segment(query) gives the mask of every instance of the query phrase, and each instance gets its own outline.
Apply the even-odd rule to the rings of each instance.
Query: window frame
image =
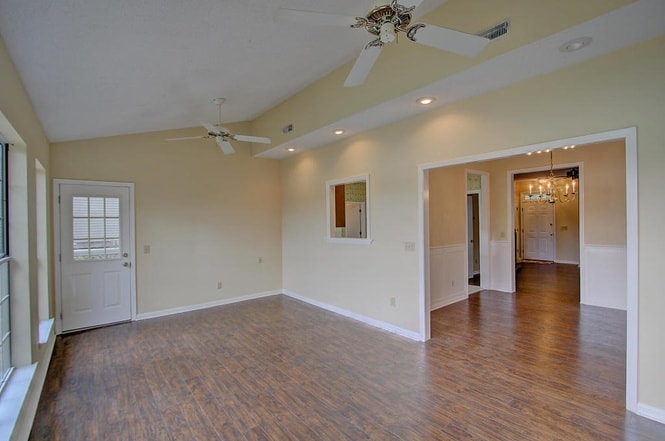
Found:
[[[0,136],[0,196],[2,207],[2,216],[0,216],[0,237],[3,247],[0,247],[0,265],[6,273],[0,280],[5,286],[0,288],[0,324],[5,314],[4,308],[6,308],[6,315],[8,323],[6,324],[7,332],[3,336],[0,332],[0,394],[8,381],[13,370],[11,339],[11,305],[10,272],[11,257],[9,253],[8,214],[8,166],[9,144]],[[8,354],[8,362],[5,363],[4,354]],[[1,296],[6,290],[6,296]]]
[[[370,177],[368,173],[359,175],[326,181],[326,241],[330,243],[357,244],[370,245],[373,241],[371,238],[370,205]],[[339,185],[353,184],[361,181],[365,181],[365,223],[366,237],[361,238],[353,237],[336,237],[333,233],[334,228],[335,204],[335,187]]]

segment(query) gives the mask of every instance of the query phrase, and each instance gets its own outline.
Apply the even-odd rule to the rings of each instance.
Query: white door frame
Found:
[[[466,175],[472,174],[481,176],[481,186],[480,190],[467,191],[467,194],[478,194],[479,199],[478,203],[479,229],[480,277],[480,285],[481,289],[489,289],[490,271],[489,246],[490,228],[489,224],[490,214],[490,200],[489,193],[490,177],[489,172],[471,169],[466,169]]]
[[[431,338],[429,294],[429,225],[428,202],[429,186],[428,171],[437,168],[505,158],[533,151],[551,149],[571,144],[582,145],[621,139],[625,141],[626,175],[626,250],[627,280],[626,361],[626,410],[642,415],[638,403],[638,349],[639,345],[638,330],[639,323],[638,304],[639,291],[638,286],[639,255],[638,216],[637,127],[626,128],[524,146],[438,162],[418,165],[418,205],[419,229],[418,234],[421,252],[419,256],[419,283],[420,337],[423,342]],[[513,212],[512,205],[508,211],[508,225],[512,225]],[[510,258],[511,262],[510,268],[513,274],[512,280],[514,281],[514,259]],[[514,249],[513,232],[509,241]],[[585,227],[580,223],[580,232]]]
[[[53,253],[53,260],[55,264],[55,330],[57,335],[62,333],[61,274],[61,249],[59,201],[60,185],[93,185],[127,187],[129,190],[129,222],[130,226],[129,239],[129,261],[133,263],[130,268],[130,297],[131,319],[133,322],[136,318],[136,287],[135,230],[134,183],[98,181],[77,180],[63,179],[53,179],[53,240],[54,244]]]

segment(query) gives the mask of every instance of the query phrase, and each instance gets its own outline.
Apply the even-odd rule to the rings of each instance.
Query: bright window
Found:
[[[120,246],[120,199],[115,197],[90,197],[74,196],[72,206],[73,214],[73,260],[78,261],[101,260],[121,259]]]
[[[5,143],[1,143],[0,154],[0,197],[1,201],[0,206],[0,389],[3,387],[11,372],[12,367],[11,352],[10,292],[9,269],[10,262],[7,231],[8,231],[7,215],[8,211],[7,196],[7,161],[8,145]]]

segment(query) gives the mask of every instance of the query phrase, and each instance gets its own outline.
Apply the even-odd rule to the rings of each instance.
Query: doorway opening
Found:
[[[493,189],[492,197],[496,202],[492,207],[488,289],[508,293],[515,292],[516,250],[517,240],[515,228],[514,170],[524,170],[531,166],[521,166],[521,161],[525,161],[529,152],[559,148],[573,144],[586,148],[598,144],[615,142],[621,144],[622,172],[612,175],[614,189],[609,200],[607,191],[597,198],[580,199],[580,243],[579,250],[581,303],[596,305],[596,301],[609,300],[600,292],[611,285],[607,283],[598,284],[600,275],[608,273],[606,264],[612,265],[614,279],[611,283],[622,295],[626,312],[626,407],[634,412],[637,405],[637,277],[638,264],[637,253],[638,241],[637,230],[637,144],[635,128],[630,128],[527,146],[464,158],[419,166],[419,184],[423,194],[419,211],[422,222],[422,241],[424,252],[421,259],[421,332],[423,341],[431,337],[430,295],[431,291],[429,249],[433,236],[437,236],[436,225],[432,224],[432,204],[436,202],[432,196],[432,172],[440,168],[445,168],[447,172],[453,173],[457,167],[473,164],[474,169],[492,170]],[[604,205],[611,205],[616,213],[625,213],[625,216],[614,216],[611,222],[618,222],[612,227],[617,234],[608,234],[608,223],[598,218],[593,219],[595,227],[585,235],[583,211],[585,203],[595,209]],[[607,175],[603,170],[593,176],[594,182],[606,184]],[[497,173],[495,165],[500,162],[505,173]],[[465,190],[462,194],[462,208],[466,211]],[[584,183],[580,181],[580,191],[584,190]],[[454,214],[448,209],[448,216],[455,218]],[[621,206],[614,204],[615,201],[623,201]],[[613,243],[616,237],[620,239],[617,243]],[[507,203],[499,202],[502,198]]]

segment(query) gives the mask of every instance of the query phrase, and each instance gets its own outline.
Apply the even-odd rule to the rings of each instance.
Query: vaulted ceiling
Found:
[[[196,126],[199,121],[216,121],[217,115],[212,98],[227,97],[222,116],[225,122],[255,120],[298,93],[340,70],[347,73],[362,47],[372,38],[365,31],[328,26],[309,26],[274,20],[278,8],[302,9],[355,16],[364,15],[367,1],[341,0],[157,0],[128,1],[84,0],[0,0],[0,34],[13,58],[49,140],[53,142]],[[409,59],[415,80],[403,79],[388,91],[366,86],[339,91],[351,103],[329,120],[316,123],[299,135],[316,138],[300,142],[306,147],[313,148],[326,140],[315,132],[341,121],[359,131],[404,117],[404,101],[418,95],[427,86],[434,85],[433,93],[445,92],[438,105],[530,76],[662,34],[665,28],[657,19],[648,32],[633,25],[641,16],[629,7],[638,5],[642,15],[664,14],[662,0],[592,0],[580,1],[488,0],[425,0],[416,8],[422,21],[473,33],[495,24],[486,20],[510,18],[512,30],[505,40],[473,61],[429,48],[417,56],[436,58],[451,68],[418,69],[418,58]],[[562,38],[592,36],[597,49],[566,57],[557,51]],[[405,66],[390,66],[391,54],[375,68],[409,72]],[[286,139],[277,139],[268,157],[280,157]],[[399,51],[406,51],[410,42],[399,41]]]

